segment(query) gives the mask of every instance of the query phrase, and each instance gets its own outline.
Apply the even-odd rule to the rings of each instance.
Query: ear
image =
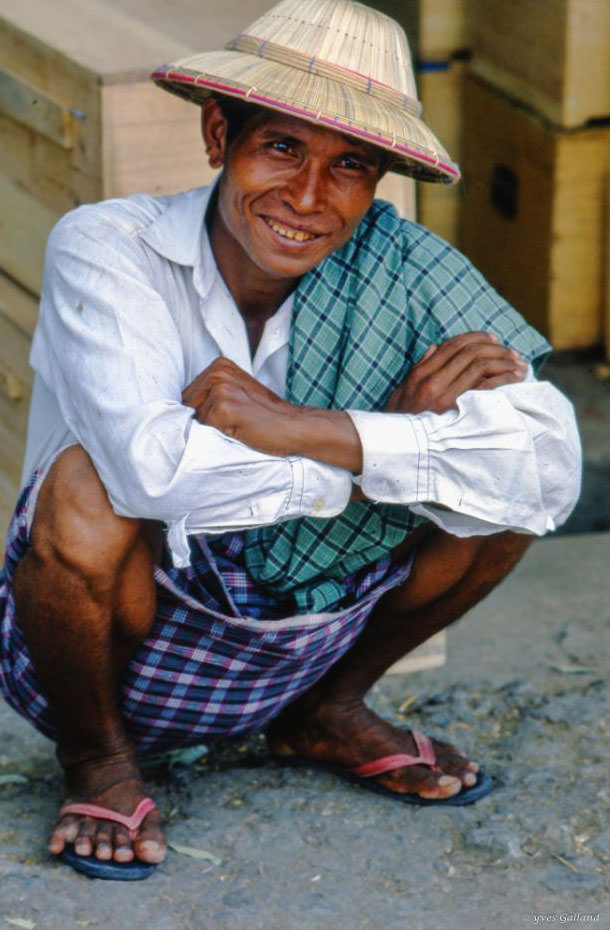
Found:
[[[208,97],[202,104],[201,128],[210,167],[219,168],[223,166],[227,149],[226,140],[227,123],[216,100]]]

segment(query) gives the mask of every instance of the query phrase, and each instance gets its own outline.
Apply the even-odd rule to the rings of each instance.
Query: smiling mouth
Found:
[[[285,226],[267,217],[263,217],[267,224],[274,232],[283,237],[298,242],[304,242],[313,240],[319,238],[318,234],[313,233]]]

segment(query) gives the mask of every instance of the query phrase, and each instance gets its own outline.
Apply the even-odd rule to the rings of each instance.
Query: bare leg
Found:
[[[40,491],[31,537],[31,545],[18,567],[15,579],[15,597],[18,616],[42,690],[53,712],[57,727],[57,755],[65,774],[65,800],[92,802],[129,815],[145,795],[132,747],[119,712],[118,685],[121,671],[133,650],[147,634],[154,620],[154,533],[150,525],[115,515],[89,457],[78,445],[63,452],[51,469]],[[151,811],[132,844],[124,827],[68,814],[57,823],[49,842],[50,852],[58,854],[67,842],[74,842],[77,854],[126,863],[135,857],[148,862],[159,862],[166,853],[159,812]]]
[[[268,735],[271,748],[279,754],[296,753],[350,768],[379,757],[401,752],[414,754],[416,745],[408,732],[391,726],[366,707],[364,698],[371,685],[397,660],[457,619],[486,596],[508,573],[522,556],[532,538],[508,533],[493,536],[459,539],[434,530],[419,546],[412,574],[404,584],[388,592],[377,605],[362,635],[351,650],[305,695],[287,708],[271,726]],[[453,746],[434,741],[440,772],[419,765],[398,770],[379,777],[380,783],[394,791],[416,793],[428,798],[448,797],[475,783],[478,766],[464,758]]]

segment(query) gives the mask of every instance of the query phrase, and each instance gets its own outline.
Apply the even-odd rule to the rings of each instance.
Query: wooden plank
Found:
[[[106,0],[107,6],[131,16],[136,20],[144,20],[160,34],[191,47],[194,52],[200,52],[221,49],[228,40],[238,35],[246,27],[274,5],[278,0],[224,0],[211,6],[196,0],[151,0],[144,5],[141,0]]]
[[[521,100],[559,126],[575,127],[592,118],[609,116],[608,74],[610,70],[610,0],[493,0],[474,0],[472,23],[473,70],[482,78]]]
[[[71,160],[73,173],[70,187],[75,201],[79,203],[98,200],[101,194],[99,78],[89,69],[79,65],[52,47],[47,45],[35,35],[21,29],[8,18],[1,15],[3,10],[11,13],[23,7],[0,0],[0,60],[5,68],[31,86],[35,87],[75,115],[72,122],[73,146]]]
[[[22,399],[17,401],[7,399],[0,390],[0,514],[5,526],[15,506],[22,480],[22,472],[29,407],[29,394]]]
[[[30,291],[34,293],[40,293],[44,255],[48,236],[59,215],[15,186],[0,175],[0,267]]]
[[[200,108],[161,91],[150,82],[107,85],[102,88],[102,107],[103,137],[102,156],[104,197],[124,196],[139,191],[160,195],[172,193],[211,182],[216,173],[208,165],[200,130]]]
[[[169,59],[173,60],[198,51],[188,44],[164,35],[147,23],[146,15],[133,16],[116,6],[110,8],[104,0],[62,0],[54,3],[52,15],[49,14],[48,0],[0,0],[0,14],[21,30],[34,36],[44,45],[105,80],[144,79],[154,67]]]
[[[72,148],[71,126],[73,119],[67,110],[43,92],[4,68],[0,68],[0,111],[64,148]]]
[[[556,134],[555,193],[551,231],[550,304],[555,343],[559,349],[601,344],[603,340],[603,316],[608,269],[604,260],[607,248],[605,239],[610,165],[610,129],[593,129],[576,132]]]
[[[31,387],[33,382],[33,373],[29,364],[30,338],[10,319],[0,312],[0,371],[6,387],[6,382],[16,385],[20,383],[21,387],[18,393],[8,389],[4,390],[9,399],[19,399],[25,395]]]
[[[449,59],[441,68],[427,70],[424,62],[417,73],[418,87],[424,118],[429,126],[438,136],[452,158],[459,163],[462,157],[463,97],[465,62]],[[417,216],[418,222],[457,247],[460,243],[460,214],[463,195],[462,184],[450,185],[422,183],[417,184]]]
[[[38,300],[36,296],[25,290],[5,275],[0,272],[0,313],[15,324],[26,337],[31,338],[38,318]]]
[[[0,114],[0,176],[60,215],[80,203],[79,178],[73,164],[73,153],[51,142],[47,138],[6,116]]]

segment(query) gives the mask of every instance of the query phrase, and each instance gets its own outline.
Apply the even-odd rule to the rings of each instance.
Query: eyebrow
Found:
[[[358,157],[362,158],[368,163],[372,164],[377,163],[381,163],[381,157],[377,149],[369,143],[344,133],[336,133],[350,149],[357,149]],[[267,139],[278,138],[283,138],[290,142],[302,145],[306,143],[291,131],[287,129],[285,130],[279,126],[274,128],[270,127],[263,127],[262,132],[263,138]]]

